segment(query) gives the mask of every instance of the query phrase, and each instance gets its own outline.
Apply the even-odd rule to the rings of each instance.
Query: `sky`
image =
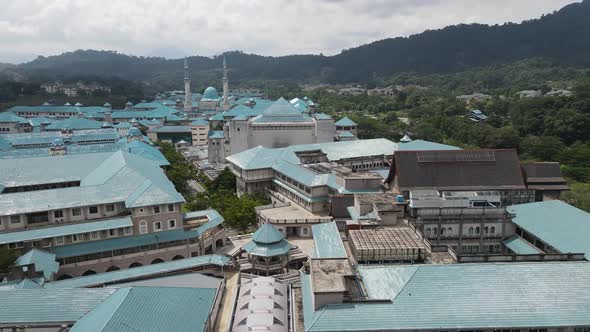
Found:
[[[264,55],[315,54],[334,55],[343,50],[385,38],[412,35],[423,31],[461,23],[501,24],[505,22],[519,22],[549,13],[575,1],[569,0],[219,0],[215,1],[189,0],[0,0],[0,62],[18,63],[32,60],[38,55],[53,55],[80,49],[113,50],[128,54],[177,58],[189,55],[210,56],[234,50]]]

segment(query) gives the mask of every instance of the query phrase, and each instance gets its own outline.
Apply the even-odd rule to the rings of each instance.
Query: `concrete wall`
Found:
[[[249,143],[251,139],[247,120],[233,120],[229,122],[230,151],[230,155],[238,153],[246,150],[252,147]]]
[[[330,142],[334,141],[334,136],[335,132],[334,121],[333,119],[329,119],[321,120],[314,119],[316,126],[315,130],[316,140],[317,143],[321,143]]]
[[[192,141],[192,145],[207,145],[208,141],[208,136],[209,126],[192,126],[191,129]]]
[[[260,145],[267,147],[276,148],[286,147],[291,145],[308,144],[316,143],[315,130],[315,126],[311,124],[295,126],[284,125],[286,126],[254,125],[250,124],[250,131],[251,139],[250,146],[253,147]]]

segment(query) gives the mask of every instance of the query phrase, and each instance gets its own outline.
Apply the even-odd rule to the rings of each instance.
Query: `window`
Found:
[[[441,227],[440,232],[440,234],[444,236],[445,234],[445,228],[443,227]]]
[[[468,232],[469,235],[473,235],[474,231],[473,227],[469,227]]]
[[[96,206],[93,206],[89,207],[89,213],[92,214],[97,214],[98,212],[98,207]]]
[[[145,221],[141,221],[139,224],[139,232],[140,234],[144,234],[148,232],[147,222]]]
[[[307,227],[303,227],[302,229],[303,235],[307,235],[308,233],[308,228]]]
[[[117,233],[116,229],[109,229],[109,235],[110,237],[114,237],[118,234]]]
[[[452,235],[452,229],[453,228],[449,227],[447,229],[447,235],[450,236]]]
[[[63,218],[63,211],[61,210],[57,210],[55,211],[54,212],[54,217],[57,218]]]
[[[96,232],[92,232],[91,234],[91,238],[94,239],[98,239],[99,237],[99,233],[95,231]]]
[[[486,225],[483,229],[483,233],[487,235],[489,231],[489,229]]]
[[[71,212],[72,214],[72,216],[80,216],[81,214],[81,209],[79,208],[72,208]]]
[[[476,227],[475,230],[475,234],[480,234],[480,227]]]
[[[168,204],[168,210],[169,212],[173,212],[174,210],[174,205],[172,204]]]
[[[158,214],[159,212],[160,214],[160,208],[159,206],[155,206],[153,207],[154,213]]]
[[[176,226],[176,220],[172,219],[173,220],[169,220],[168,223],[168,228],[175,228]]]
[[[114,212],[115,210],[114,204],[107,204],[105,207],[106,212]]]
[[[435,236],[435,238],[438,234],[438,232],[437,227],[433,227],[432,230],[433,236]]]
[[[496,227],[492,226],[490,228],[490,234],[495,234],[495,228]]]
[[[431,228],[426,228],[425,232],[427,237],[429,237],[431,234]]]
[[[153,223],[153,227],[154,231],[161,231],[162,229],[162,223],[159,221],[157,221]]]
[[[72,237],[72,242],[78,242],[82,240],[81,236],[77,234],[73,234]]]
[[[64,243],[64,237],[62,236],[58,236],[60,237],[56,237],[56,244],[59,245],[63,245]]]
[[[10,218],[12,224],[20,223],[20,215],[12,215]]]

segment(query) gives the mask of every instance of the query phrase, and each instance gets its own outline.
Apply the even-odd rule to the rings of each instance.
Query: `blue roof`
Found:
[[[347,126],[345,127],[353,126],[357,126],[357,124],[353,121],[347,117],[344,117],[335,123],[335,126]]]
[[[315,245],[315,253],[314,258],[347,258],[348,256],[345,249],[337,227],[335,222],[327,222],[318,224],[312,225],[312,233]]]
[[[149,130],[150,132],[165,133],[190,133],[192,129],[188,126],[159,126],[161,127],[156,127]]]
[[[213,87],[210,86],[206,88],[203,94],[202,101],[217,101],[221,100],[221,99],[218,94],[216,89]]]
[[[281,241],[284,237],[284,235],[270,223],[265,223],[253,234],[252,239],[255,242],[259,243],[268,244],[275,243]]]
[[[0,234],[0,244],[12,243],[30,241],[41,239],[50,238],[75,234],[79,234],[97,231],[113,229],[134,226],[130,216],[112,219],[91,221],[89,222],[79,222],[57,226],[50,227],[36,228],[20,231],[16,231]]]
[[[113,127],[118,128],[127,129],[132,127],[132,125],[128,122],[121,122],[116,125]]]
[[[208,137],[211,138],[224,138],[224,133],[225,132],[221,131],[210,130],[208,134]]]
[[[44,129],[48,131],[66,129],[78,130],[85,129],[98,129],[103,128],[103,123],[98,121],[78,117],[74,116],[67,119],[56,121],[52,123]]]
[[[558,200],[540,202],[516,205],[508,207],[507,211],[514,215],[512,222],[518,226],[547,244],[562,253],[584,253],[586,258],[590,258],[590,221],[590,213],[584,211]]]
[[[115,288],[103,288],[101,289],[26,289],[2,290],[0,298],[0,325],[6,326],[11,324],[18,325],[52,323],[75,322],[88,312],[94,308],[108,297],[117,291]]]
[[[357,137],[354,134],[349,131],[343,131],[339,133],[338,136],[342,138],[350,138]]]
[[[48,289],[53,288],[67,288],[92,287],[116,283],[159,275],[196,268],[209,265],[223,266],[229,263],[231,259],[229,256],[219,255],[205,255],[188,258],[164,262],[158,264],[148,265],[121,270],[114,271],[85,276],[46,283],[44,287]]]
[[[302,278],[303,311],[306,331],[351,331],[471,329],[540,328],[553,328],[590,325],[590,289],[587,285],[590,277],[590,262],[544,262],[540,263],[487,263],[479,264],[360,266],[358,270],[370,299],[393,300],[388,303],[351,303],[327,305],[314,312],[311,301],[312,293],[308,275]]]
[[[538,254],[543,252],[522,238],[517,235],[515,235],[505,240],[504,239],[503,244],[513,252],[518,255]]]
[[[251,255],[258,256],[266,257],[270,257],[286,255],[291,248],[291,246],[289,242],[283,239],[278,242],[269,244],[259,243],[252,241],[243,246],[242,248]]]
[[[46,251],[34,248],[33,248],[25,254],[17,258],[14,265],[18,267],[21,267],[33,264],[36,272],[42,272],[45,279],[50,279],[53,274],[58,272],[59,268],[59,264],[56,260],[55,254],[50,253]]]
[[[324,113],[317,113],[313,115],[315,116],[314,117],[319,120],[329,120],[333,118],[329,115]]]
[[[80,186],[67,187],[45,190],[0,194],[0,215],[7,215],[103,204],[118,202],[124,202],[127,208],[161,204],[180,203],[186,201],[176,190],[157,163],[145,158],[122,151],[106,153],[94,153],[82,155],[68,155],[26,158],[0,159],[0,184],[5,187],[32,184],[72,181],[80,181]],[[12,173],[17,164],[21,177],[9,177]],[[37,165],[45,165],[45,172],[39,172]],[[3,178],[4,173],[9,176]]]
[[[21,117],[10,111],[5,111],[7,112],[0,112],[0,123],[21,123],[26,124],[24,123],[29,123],[27,119]]]
[[[209,125],[208,121],[207,121],[204,119],[199,118],[194,120],[189,124],[192,126],[207,126]]]
[[[252,121],[254,123],[271,123],[278,122],[276,123],[295,122],[311,122],[314,120],[312,118],[304,114],[299,110],[294,107],[288,101],[283,98],[280,98],[275,102],[270,105],[263,111],[261,115],[255,117]]]
[[[224,119],[224,117],[222,113],[218,113],[208,119],[211,121],[223,121]]]
[[[432,150],[461,150],[461,148],[449,145],[438,143],[421,140],[414,140],[407,142],[403,142],[398,145],[398,150],[403,151],[411,151]]]
[[[109,111],[111,111],[110,108],[94,106],[65,106],[45,105],[40,106],[17,106],[13,107],[8,110],[17,113],[17,112],[36,113],[47,113],[55,115],[68,114],[74,115],[81,112],[88,115],[89,114],[103,113]]]
[[[85,242],[55,247],[51,248],[51,251],[56,254],[58,258],[70,257],[90,254],[113,250],[118,250],[122,249],[149,245],[166,242],[179,241],[196,238],[200,237],[205,231],[223,224],[224,220],[215,210],[206,210],[202,212],[208,217],[209,221],[193,230],[189,230],[179,229],[167,231],[114,238],[110,239]]]
[[[211,327],[209,319],[217,294],[217,288],[160,287],[133,287],[120,289],[95,307],[71,327],[70,332],[84,332],[88,331],[107,332],[134,331],[150,332],[163,331],[175,331],[182,332],[205,331],[207,326]]]

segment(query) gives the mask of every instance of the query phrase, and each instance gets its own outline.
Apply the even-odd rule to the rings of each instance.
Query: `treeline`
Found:
[[[343,51],[335,56],[311,55],[295,55],[276,57],[263,56],[234,51],[225,53],[231,70],[230,76],[234,84],[255,80],[340,83],[355,82],[366,84],[374,82],[375,78],[388,79],[393,75],[406,72],[429,73],[446,73],[464,71],[469,68],[517,61],[532,58],[543,58],[562,65],[579,66],[590,66],[590,44],[587,37],[590,33],[590,0],[571,4],[554,13],[518,24],[510,23],[492,26],[477,24],[449,26],[443,29],[428,31],[405,38],[386,39]],[[127,80],[150,83],[145,88],[176,89],[181,87],[183,72],[183,59],[168,60],[163,58],[130,56],[110,51],[79,50],[56,56],[42,57],[28,63],[6,69],[28,77],[49,77],[82,75],[117,76]],[[218,56],[211,58],[191,55],[188,60],[191,71],[191,77],[199,90],[207,85],[220,85],[222,57]],[[482,82],[482,87],[493,86],[504,78],[499,74]]]

